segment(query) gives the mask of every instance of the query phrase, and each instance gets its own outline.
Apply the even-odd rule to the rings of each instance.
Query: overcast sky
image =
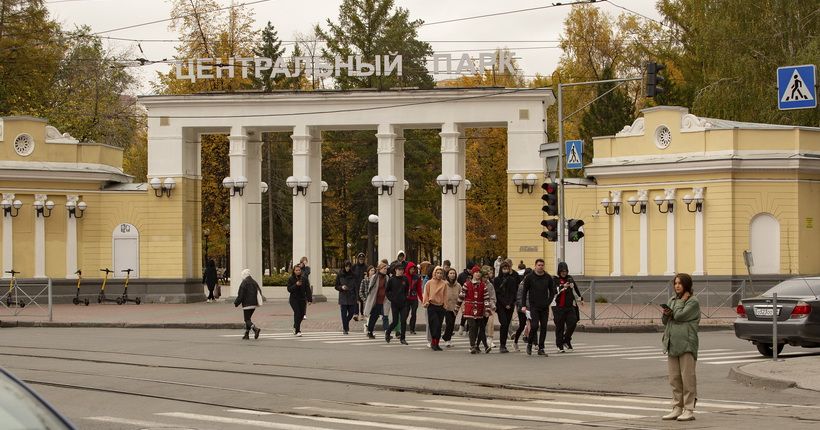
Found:
[[[450,52],[455,57],[460,57],[462,53],[492,52],[496,47],[508,47],[513,51],[525,75],[548,74],[553,71],[561,54],[556,42],[563,29],[563,21],[570,8],[563,6],[456,22],[426,25],[419,29],[419,38],[430,42],[435,52]],[[165,0],[46,0],[47,5],[53,16],[67,29],[86,24],[95,32],[103,32],[116,28],[170,18],[170,2]],[[293,40],[295,32],[310,33],[313,25],[329,18],[335,21],[341,0],[271,0],[251,6],[258,28],[262,28],[268,20],[275,26],[282,40]],[[396,0],[397,5],[408,9],[413,19],[421,19],[428,23],[549,5],[554,1],[523,0],[507,1],[463,0]],[[136,42],[110,40],[105,43],[117,52],[130,51],[133,58],[144,56],[150,60],[171,59],[175,53],[175,43],[143,41],[147,39],[177,39],[177,34],[168,30],[168,21],[104,34],[108,36],[144,40],[140,43],[143,53],[139,51]],[[615,4],[655,19],[661,19],[655,8],[655,0],[615,0]],[[169,66],[147,66],[134,69],[143,83],[137,93],[148,93],[156,70],[165,70]],[[609,2],[599,1],[596,6],[614,16],[625,12]],[[221,4],[228,5],[230,0],[220,0]]]

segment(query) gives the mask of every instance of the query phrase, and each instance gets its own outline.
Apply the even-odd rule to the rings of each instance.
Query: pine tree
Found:
[[[285,50],[282,47],[277,32],[269,20],[266,26],[261,32],[261,41],[253,50],[256,57],[262,57],[271,59],[273,65],[282,56]],[[280,84],[288,77],[278,74],[272,77],[273,67],[261,71],[261,77],[257,78],[254,73],[253,82],[253,87],[261,89],[265,92],[270,92],[275,88],[281,88]]]

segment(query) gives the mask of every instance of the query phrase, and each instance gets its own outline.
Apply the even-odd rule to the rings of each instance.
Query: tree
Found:
[[[269,20],[266,26],[261,32],[261,40],[253,51],[256,57],[270,58],[273,64],[282,56],[285,50],[281,46],[281,41],[279,40],[277,32]],[[254,75],[253,79],[253,87],[261,89],[266,92],[270,92],[275,88],[280,87],[279,83],[288,78],[282,75],[277,75],[272,78],[273,68],[261,71],[262,76],[258,78]]]
[[[365,63],[374,64],[378,55],[399,54],[403,56],[403,64],[407,66],[400,77],[396,72],[388,76],[373,76],[359,77],[344,73],[336,78],[336,84],[340,89],[361,88],[377,88],[381,90],[396,87],[406,87],[433,88],[433,79],[426,67],[425,59],[432,55],[432,48],[428,43],[418,40],[418,29],[424,21],[419,20],[411,21],[407,9],[395,8],[395,0],[345,0],[341,3],[338,24],[326,19],[327,30],[323,30],[318,24],[314,29],[317,37],[325,40],[326,46],[321,49],[322,57],[332,64],[337,56],[345,60],[350,56],[360,55]]]

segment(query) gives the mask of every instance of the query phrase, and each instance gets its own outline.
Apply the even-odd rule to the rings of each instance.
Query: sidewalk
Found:
[[[53,319],[50,323],[46,312],[34,306],[25,308],[16,316],[8,309],[0,308],[0,326],[5,327],[25,326],[60,327],[116,327],[161,328],[232,329],[241,329],[243,325],[241,309],[234,308],[232,301],[223,300],[215,303],[168,304],[145,304],[137,305],[130,303],[122,305],[93,303],[89,306],[66,304],[53,305]],[[586,315],[591,306],[587,305],[581,309],[581,319],[577,331],[584,332],[662,332],[663,328],[655,308],[635,305],[634,309],[629,307],[606,311],[604,306],[597,307],[598,314],[604,317],[593,324]],[[266,330],[290,330],[293,323],[293,313],[286,300],[270,300],[253,315],[254,323]],[[301,326],[306,331],[328,331],[341,330],[340,311],[335,301],[318,303],[308,306],[308,317]],[[701,331],[731,329],[732,318],[702,319]],[[426,311],[420,307],[416,331],[424,331],[426,327]],[[351,332],[363,331],[362,322],[351,321]],[[517,317],[513,318],[513,326],[517,325]],[[633,319],[638,315],[642,319]]]
[[[820,356],[811,356],[807,357],[792,357],[787,360],[775,362],[771,360],[760,361],[735,367],[730,370],[729,377],[737,381],[750,386],[779,390],[790,388],[798,388],[820,392]]]

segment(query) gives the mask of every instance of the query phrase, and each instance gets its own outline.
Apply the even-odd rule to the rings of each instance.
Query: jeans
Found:
[[[349,332],[349,323],[351,319],[352,319],[356,312],[357,304],[351,305],[340,305],[342,323],[344,332]]]
[[[538,345],[538,349],[544,349],[549,316],[549,308],[543,308],[541,309],[530,309],[531,319],[531,323],[530,336],[528,344],[535,344],[537,335]]]
[[[445,328],[444,333],[442,338],[445,342],[450,341],[454,333],[456,316],[455,312],[451,311],[446,311],[444,320],[445,324]]]
[[[469,339],[471,348],[478,348],[478,342],[481,341],[487,346],[486,335],[485,333],[487,318],[478,318],[476,319],[472,319],[468,322],[469,328]]]
[[[417,319],[417,311],[420,303],[416,300],[408,302],[410,315],[409,326],[411,332],[415,332],[416,323]]]
[[[407,322],[410,306],[408,303],[397,303],[391,302],[391,312],[393,319],[386,331],[388,334],[392,332],[401,320],[400,329],[400,339],[405,339],[406,335]]]
[[[556,329],[556,346],[562,350],[564,345],[571,342],[572,337],[578,321],[575,307],[553,307],[553,316]]]
[[[382,318],[382,329],[386,330],[388,323],[387,318],[384,314],[384,304],[374,304],[371,310],[367,327],[368,333],[372,334],[374,332],[376,323],[380,315]]]
[[[307,303],[305,300],[299,301],[289,300],[289,303],[294,313],[294,322],[293,327],[296,333],[301,332],[301,324],[306,313]]]
[[[253,324],[251,320],[251,318],[255,310],[255,308],[251,308],[253,309],[243,309],[243,314],[245,325],[246,332],[249,332],[254,325]]]
[[[505,348],[513,315],[514,309],[512,305],[510,309],[507,309],[505,305],[500,305],[497,310],[500,327],[500,344],[502,348]]]
[[[445,315],[445,311],[443,306],[439,305],[429,304],[427,309],[428,317],[428,323],[432,339],[437,340],[441,338],[442,330],[442,326]]]

